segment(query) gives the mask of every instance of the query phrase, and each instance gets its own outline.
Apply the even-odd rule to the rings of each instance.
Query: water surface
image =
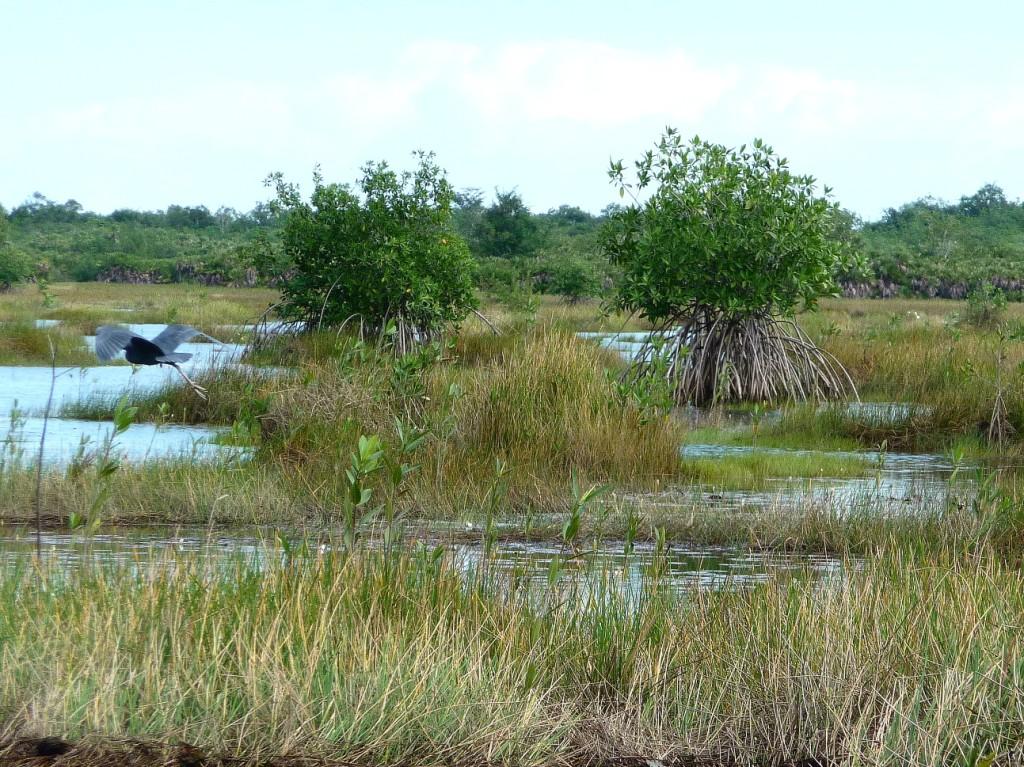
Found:
[[[310,556],[342,549],[328,531],[282,533],[262,527],[228,531],[199,527],[105,528],[98,534],[88,536],[81,533],[45,531],[41,537],[45,563],[63,573],[72,574],[86,567],[121,565],[145,569],[172,567],[180,555],[197,558],[214,569],[242,561],[261,569],[269,562],[285,560],[284,540],[289,541],[289,548],[300,556]],[[574,556],[553,544],[510,541],[501,541],[488,548],[482,543],[448,536],[428,528],[408,533],[403,544],[411,547],[442,548],[467,576],[487,570],[542,586],[550,581],[552,560],[563,562],[557,577],[562,582],[612,576],[619,588],[635,588],[650,578],[656,554],[649,544],[637,544],[628,555],[622,542],[612,542]],[[664,556],[663,580],[669,588],[679,591],[749,587],[779,576],[805,577],[826,581],[841,577],[844,568],[840,560],[820,555],[761,553],[726,547],[671,547]],[[0,573],[24,562],[36,549],[35,533],[25,528],[0,530]]]
[[[62,406],[88,400],[93,397],[133,397],[147,394],[169,385],[181,385],[182,379],[174,369],[166,366],[133,366],[125,364],[99,364],[93,366],[73,367],[27,366],[0,366],[0,461],[31,463],[39,456],[39,444],[52,383],[53,395],[46,424],[46,439],[42,455],[44,465],[64,465],[83,449],[97,449],[112,433],[111,423],[58,417]],[[223,430],[198,426],[157,425],[139,422],[117,437],[114,452],[126,460],[134,462],[171,457],[207,460],[235,452],[214,444],[213,439]],[[180,366],[191,377],[211,366],[237,365],[245,346],[239,344],[185,343],[177,350],[193,354],[192,359]],[[167,326],[160,324],[127,324],[132,331],[146,337],[154,337]],[[95,349],[95,336],[83,336],[83,342],[89,349]],[[59,321],[37,321],[46,327]]]

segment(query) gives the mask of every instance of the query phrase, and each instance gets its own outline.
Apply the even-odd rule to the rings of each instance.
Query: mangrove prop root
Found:
[[[657,370],[665,375],[677,402],[705,405],[728,401],[828,400],[857,395],[854,383],[839,361],[832,355],[816,346],[797,324],[791,320],[764,315],[735,318],[711,310],[693,309],[673,318],[654,331],[638,353],[628,375],[645,376]]]

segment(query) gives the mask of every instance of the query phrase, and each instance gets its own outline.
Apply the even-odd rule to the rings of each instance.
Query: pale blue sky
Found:
[[[840,203],[873,220],[886,208],[929,194],[952,200],[994,181],[1013,198],[1024,196],[1024,4],[1013,2],[706,2],[376,2],[193,2],[0,0],[0,202],[9,209],[37,190],[60,202],[72,196],[89,209],[106,212],[118,207],[154,209],[173,204],[229,205],[245,211],[268,196],[261,179],[276,169],[308,188],[311,169],[319,161],[328,180],[352,181],[365,160],[382,158],[404,166],[413,148],[433,149],[456,187],[517,188],[534,211],[572,203],[595,211],[616,198],[605,173],[610,157],[635,159],[654,142],[665,124],[728,144],[760,136],[791,159],[793,167],[833,186]]]

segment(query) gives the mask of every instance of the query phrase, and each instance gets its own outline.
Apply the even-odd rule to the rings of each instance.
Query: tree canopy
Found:
[[[141,282],[197,281],[212,284],[275,284],[285,269],[279,265],[282,219],[269,202],[259,202],[249,211],[193,204],[170,205],[162,210],[117,209],[107,214],[87,210],[73,198],[60,202],[37,192],[8,213],[8,239],[18,255],[18,269],[45,272],[51,280],[111,280]],[[840,285],[847,295],[884,297],[915,295],[960,299],[989,283],[1013,300],[1024,299],[1024,205],[992,183],[950,201],[927,197],[884,211],[877,221],[863,221],[847,211],[835,210],[834,239],[845,241],[847,251],[863,251],[865,268],[839,268]],[[497,249],[494,229],[483,219],[486,210],[494,221],[503,203],[474,188],[456,192],[452,205],[454,223],[476,261],[476,286],[519,301],[526,291],[556,293],[574,299],[582,295],[604,295],[619,279],[619,268],[610,264],[600,234],[605,222],[627,211],[616,203],[595,214],[567,204],[531,213],[523,200],[506,200],[503,214],[526,211],[528,218],[526,244]],[[643,192],[631,187],[641,204],[653,193],[654,183]]]
[[[9,230],[7,211],[0,205],[0,290],[6,290],[14,284],[23,280],[28,276],[29,269],[27,259],[11,245],[8,238]]]
[[[613,163],[609,174],[623,194],[635,195],[635,204],[614,213],[603,231],[602,244],[611,261],[623,271],[615,303],[622,309],[639,312],[656,324],[698,307],[733,317],[772,314],[790,315],[799,307],[813,307],[820,296],[836,292],[836,272],[851,265],[851,251],[834,235],[838,212],[826,189],[818,195],[813,177],[792,174],[786,161],[760,140],[735,150],[696,138],[685,144],[676,131],[668,128],[655,149],[635,163],[636,181],[627,181],[622,162]]]
[[[889,296],[901,293],[962,299],[972,290],[990,283],[1016,298],[1024,297],[1024,204],[1009,200],[1000,187],[988,183],[973,194],[962,196],[958,202],[946,202],[928,197],[885,211],[879,221],[865,223],[860,231],[870,271],[869,277],[858,281],[863,295]]]
[[[455,229],[452,217],[453,189],[431,154],[416,152],[417,169],[398,173],[383,162],[368,162],[355,190],[346,184],[324,183],[318,172],[314,177],[314,187],[308,203],[301,198],[298,188],[275,174],[267,180],[277,191],[277,207],[287,216],[281,233],[288,266],[282,284],[284,316],[315,324],[340,325],[352,319],[376,334],[385,330],[389,321],[394,321],[408,342],[431,336],[447,324],[462,320],[475,305],[472,281],[473,264],[467,247]]]
[[[518,192],[513,191],[497,191],[495,202],[482,210],[475,238],[483,256],[503,258],[526,257],[533,255],[537,248],[537,224]]]

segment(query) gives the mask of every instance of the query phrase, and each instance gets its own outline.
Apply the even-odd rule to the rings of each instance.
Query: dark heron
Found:
[[[175,324],[166,327],[161,333],[151,340],[145,339],[127,328],[120,326],[102,326],[98,328],[96,336],[96,353],[100,360],[111,360],[124,350],[126,360],[135,365],[167,365],[173,367],[199,396],[206,400],[206,389],[192,381],[178,365],[192,358],[193,354],[173,351],[181,344],[196,336],[202,336],[217,343],[221,343],[206,334],[190,326]]]

